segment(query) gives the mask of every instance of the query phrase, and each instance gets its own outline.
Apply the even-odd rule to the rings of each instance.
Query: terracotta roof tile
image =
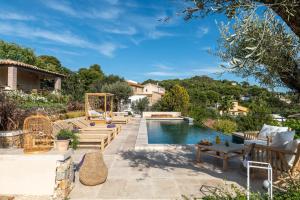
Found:
[[[35,70],[42,72],[43,72],[54,75],[65,77],[65,75],[55,72],[54,72],[40,68],[36,66],[28,64],[21,62],[8,59],[3,60],[3,59],[1,60],[0,58],[0,65],[13,65],[15,66],[27,68]]]

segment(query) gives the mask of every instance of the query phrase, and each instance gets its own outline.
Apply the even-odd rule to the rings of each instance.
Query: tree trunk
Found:
[[[295,0],[293,1],[294,3],[293,8],[292,5],[289,7],[288,8],[279,4],[277,4],[281,2],[281,0],[256,0],[268,6],[282,18],[285,22],[298,37],[300,38],[300,2],[299,0]],[[293,9],[294,10],[293,15],[289,14],[287,11],[287,9],[291,10]]]
[[[299,63],[295,62],[295,65],[292,72],[286,72],[278,71],[278,73],[282,82],[288,87],[293,90],[295,90],[299,95],[300,91],[300,68]]]

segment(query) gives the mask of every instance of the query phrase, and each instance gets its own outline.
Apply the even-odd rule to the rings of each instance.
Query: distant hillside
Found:
[[[214,106],[218,103],[224,98],[230,98],[239,101],[241,105],[248,106],[250,103],[259,99],[265,101],[273,113],[279,113],[285,115],[295,112],[295,109],[299,110],[300,109],[293,104],[294,96],[290,94],[279,93],[270,91],[265,88],[260,87],[255,85],[251,85],[247,82],[238,83],[233,81],[223,80],[215,80],[209,77],[205,76],[194,76],[194,77],[183,79],[174,79],[158,81],[150,79],[143,82],[143,84],[148,83],[157,83],[161,86],[168,90],[176,84],[183,86],[188,92],[190,96],[190,102],[192,106],[210,107]],[[292,104],[288,104],[287,102],[281,99],[286,99],[291,100]]]

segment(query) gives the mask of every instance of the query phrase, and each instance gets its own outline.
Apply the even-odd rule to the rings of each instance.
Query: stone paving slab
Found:
[[[146,199],[183,199],[182,195],[189,197],[199,197],[219,189],[230,189],[230,185],[234,184],[240,187],[245,187],[246,179],[246,174],[242,171],[239,159],[234,159],[229,161],[229,170],[225,172],[222,171],[222,161],[208,157],[203,156],[203,164],[194,164],[195,156],[195,152],[190,148],[185,148],[156,151],[135,150],[136,140],[140,123],[140,119],[135,119],[127,125],[123,125],[121,132],[104,151],[104,159],[108,169],[108,176],[107,180],[104,184],[92,187],[85,186],[80,183],[78,179],[78,173],[76,173],[77,177],[75,187],[70,195],[70,199]],[[92,150],[85,150],[81,149],[76,151],[74,160],[79,163],[84,153]]]

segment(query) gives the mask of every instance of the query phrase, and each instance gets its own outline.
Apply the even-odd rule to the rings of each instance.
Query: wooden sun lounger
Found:
[[[112,130],[103,129],[101,130],[98,129],[90,130],[79,129],[79,133],[78,135],[79,139],[79,143],[78,147],[95,147],[100,148],[101,151],[105,150],[104,149],[110,142],[115,136],[115,132]],[[62,129],[72,130],[74,124],[66,122],[67,121],[62,120],[54,122],[53,126],[53,130],[57,133]]]
[[[87,126],[81,123],[81,122],[77,120],[73,120],[68,123],[70,123],[74,125],[75,127],[79,129],[79,131],[96,131],[100,133],[102,132],[106,133],[110,133],[112,134],[112,138],[114,138],[117,134],[118,133],[116,128],[99,127],[89,126]]]
[[[96,133],[92,132],[86,132],[84,133],[80,133],[79,136],[78,141],[79,139],[79,143],[78,147],[85,148],[92,148],[90,147],[100,148],[100,149],[102,152],[105,148],[110,142],[111,141],[109,135]]]
[[[112,123],[115,124],[127,124],[128,122],[128,117],[120,116],[113,116],[112,119]]]
[[[81,118],[82,119],[77,119],[78,122],[82,123],[83,127],[100,128],[107,128],[107,126],[107,124],[95,124],[95,126],[91,126],[90,124],[91,122],[85,119]],[[118,133],[121,131],[121,125],[115,124],[115,128],[108,128],[109,129],[116,129]]]

